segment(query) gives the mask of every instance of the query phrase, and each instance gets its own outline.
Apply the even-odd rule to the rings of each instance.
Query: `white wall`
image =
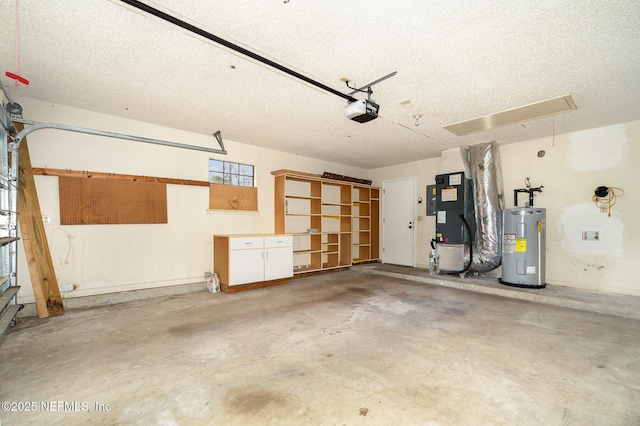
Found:
[[[285,168],[319,174],[326,171],[357,177],[368,177],[366,170],[243,144],[226,139],[222,130],[227,156],[56,130],[41,130],[30,134],[27,138],[33,167],[82,170],[208,181],[208,158],[216,158],[255,165],[259,207],[257,212],[208,211],[208,188],[167,184],[168,224],[156,225],[96,225],[60,226],[57,177],[35,176],[42,214],[51,217],[51,223],[45,228],[59,285],[74,284],[78,289],[62,294],[64,298],[196,282],[202,282],[204,273],[213,269],[212,235],[217,234],[240,233],[272,233],[274,229],[274,182],[271,171]],[[26,98],[18,98],[25,119],[65,124],[207,147],[219,147],[213,136],[202,135]],[[22,286],[19,296],[19,303],[34,302],[31,283],[22,245],[19,243],[18,283]]]
[[[525,178],[529,176],[532,186],[544,185],[543,193],[537,195],[534,204],[547,209],[547,283],[610,292],[640,295],[640,282],[634,278],[635,263],[640,257],[640,221],[638,217],[640,202],[637,185],[640,174],[639,163],[640,121],[624,124],[500,146],[507,209],[513,206],[513,189],[525,187]],[[382,185],[383,180],[416,176],[418,183],[416,197],[425,197],[425,186],[434,183],[434,176],[440,171],[440,159],[430,159],[369,171],[375,185]],[[610,217],[600,213],[591,199],[596,186],[621,187],[626,194],[618,199]],[[425,265],[429,249],[429,242],[434,232],[434,217],[417,217],[417,265]],[[599,230],[601,238],[599,242],[581,241],[582,230]],[[518,204],[523,205],[528,197],[521,193]],[[418,215],[424,215],[424,204],[417,206]],[[536,154],[543,149],[546,154],[541,159]]]
[[[315,173],[327,171],[358,177],[370,177],[378,187],[385,180],[416,176],[416,265],[426,266],[430,240],[434,233],[435,218],[426,216],[426,185],[434,183],[434,177],[440,170],[440,159],[429,159],[369,171],[252,146],[224,139],[229,155],[225,156],[55,130],[40,130],[27,137],[33,166],[202,180],[208,180],[208,158],[220,158],[256,165],[259,203],[259,212],[208,211],[208,187],[167,185],[169,223],[164,225],[108,225],[60,226],[57,177],[35,176],[42,213],[51,217],[51,224],[45,226],[59,285],[76,284],[77,290],[62,294],[64,298],[202,281],[204,272],[212,270],[212,235],[231,233],[273,233],[273,179],[271,171],[283,168]],[[535,205],[547,208],[547,283],[612,292],[640,295],[640,283],[633,279],[634,263],[640,256],[639,220],[640,200],[635,184],[640,176],[639,163],[640,120],[620,125],[500,146],[507,207],[513,207],[513,188],[523,188],[527,176],[534,186],[544,185],[544,192],[537,196]],[[26,119],[67,124],[195,145],[218,147],[212,137],[20,97]],[[626,191],[614,207],[611,218],[599,213],[591,199],[594,189],[600,185],[621,187]],[[34,301],[23,249],[19,246],[19,299],[22,304]],[[582,242],[581,230],[601,230],[601,242]],[[546,150],[546,156],[537,158],[538,150]],[[417,205],[419,196],[425,201]]]
[[[414,198],[416,216],[415,221],[415,263],[417,267],[428,267],[428,256],[430,249],[430,241],[435,235],[435,218],[432,216],[426,216],[426,208],[427,202],[426,185],[435,184],[435,175],[439,173],[440,165],[440,158],[423,160],[398,165],[375,169],[370,171],[370,177],[373,181],[373,185],[382,187],[383,181],[405,178],[416,178],[416,191]],[[418,197],[422,197],[422,203],[418,204]],[[381,227],[381,237],[384,229]]]

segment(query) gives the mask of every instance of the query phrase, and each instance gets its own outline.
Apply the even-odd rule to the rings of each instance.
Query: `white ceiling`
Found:
[[[150,5],[345,93],[351,92],[340,78],[348,77],[359,87],[397,70],[397,75],[374,86],[373,99],[380,104],[380,118],[361,125],[344,117],[346,101],[115,0],[19,0],[19,64],[16,68],[16,0],[1,1],[0,61],[3,82],[13,96],[25,96],[206,134],[221,130],[223,138],[369,169],[439,156],[443,149],[493,140],[510,143],[574,131],[640,119],[640,2],[636,0],[496,0],[474,1],[448,0],[345,1],[275,0],[142,0]],[[578,110],[532,121],[461,137],[442,129],[444,125],[571,93]],[[17,72],[31,83],[15,87],[4,71]],[[414,114],[423,114],[418,127],[414,126]]]

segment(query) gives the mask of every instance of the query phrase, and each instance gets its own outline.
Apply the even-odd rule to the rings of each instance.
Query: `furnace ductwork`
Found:
[[[476,227],[476,241],[473,247],[473,259],[468,271],[476,272],[488,272],[500,266],[502,243],[501,237],[502,223],[501,211],[504,207],[504,193],[498,143],[492,142],[473,145],[469,147],[469,154],[472,178],[474,185],[474,196]]]

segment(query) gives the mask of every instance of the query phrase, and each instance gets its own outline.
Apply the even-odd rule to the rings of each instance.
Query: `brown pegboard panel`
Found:
[[[249,187],[229,185],[219,184],[211,184],[209,195],[209,209],[234,210],[241,210],[258,211],[257,187]]]
[[[167,207],[166,184],[160,183],[155,183],[64,177],[59,177],[59,192],[61,225],[116,224],[154,224],[167,223]]]

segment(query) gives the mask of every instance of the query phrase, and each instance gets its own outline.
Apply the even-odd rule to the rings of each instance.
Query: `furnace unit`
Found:
[[[464,172],[453,173],[437,175],[435,179],[436,227],[436,237],[434,241],[436,246],[439,263],[439,269],[444,272],[465,273],[472,260],[472,247],[475,240],[475,222],[473,192],[473,184],[471,180],[466,178]],[[468,261],[466,254],[469,249]]]

